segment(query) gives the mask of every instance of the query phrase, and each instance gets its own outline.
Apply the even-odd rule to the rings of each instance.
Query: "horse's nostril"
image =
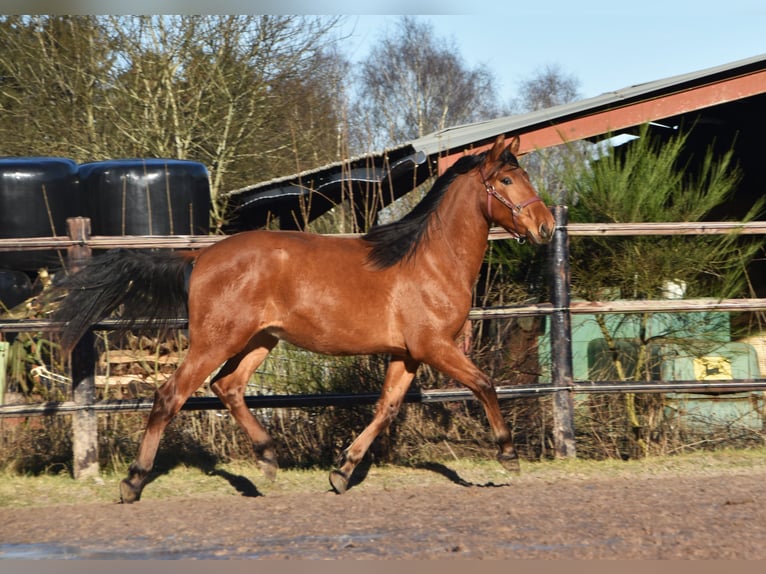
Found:
[[[540,235],[542,238],[549,239],[552,235],[552,231],[546,224],[542,224],[539,229]]]

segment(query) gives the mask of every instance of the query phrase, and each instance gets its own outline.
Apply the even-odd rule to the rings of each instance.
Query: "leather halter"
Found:
[[[510,201],[496,191],[495,187],[489,183],[484,175],[482,167],[479,170],[487,195],[487,211],[490,222],[494,221],[492,214],[492,198],[496,199],[510,211],[514,227],[516,226],[515,217],[521,214],[522,210],[529,205],[542,200],[539,196],[535,195],[522,202],[515,204]],[[525,238],[515,229],[511,230],[507,230],[513,239],[520,243],[525,243]]]

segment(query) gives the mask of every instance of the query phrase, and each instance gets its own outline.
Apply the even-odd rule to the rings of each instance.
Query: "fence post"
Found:
[[[566,206],[554,206],[552,210],[556,223],[556,230],[549,251],[549,267],[552,280],[551,302],[553,309],[551,316],[550,341],[551,345],[551,367],[552,383],[556,386],[571,386],[573,382],[573,365],[570,304],[571,297],[570,292],[569,239],[566,227],[568,222],[568,211]],[[553,433],[555,453],[557,457],[574,458],[576,454],[574,437],[573,394],[571,390],[561,390],[553,393]]]
[[[75,480],[99,476],[98,450],[98,417],[93,409],[78,410],[72,414],[73,471]],[[95,367],[96,363],[95,338],[92,331],[88,330],[75,347],[71,354],[72,400],[79,405],[92,405],[95,401]],[[91,257],[91,248],[86,244],[90,236],[90,219],[79,217],[66,219],[69,238],[80,243],[68,248],[68,263],[70,271],[75,271]]]
[[[7,381],[6,380],[6,374],[7,360],[10,344],[6,341],[0,341],[0,406],[4,405]]]

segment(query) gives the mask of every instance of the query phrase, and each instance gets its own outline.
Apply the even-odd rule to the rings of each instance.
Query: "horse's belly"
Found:
[[[402,353],[406,351],[405,341],[400,329],[392,328],[390,322],[377,317],[350,310],[342,316],[329,317],[318,312],[318,316],[309,317],[293,314],[279,325],[267,329],[270,333],[280,339],[302,348],[315,352],[334,355],[358,355],[388,353]]]

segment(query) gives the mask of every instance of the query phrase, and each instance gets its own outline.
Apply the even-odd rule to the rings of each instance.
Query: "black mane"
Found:
[[[423,240],[427,231],[429,218],[435,212],[449,187],[457,176],[473,169],[483,161],[486,153],[462,157],[438,178],[427,194],[415,207],[412,211],[397,221],[373,227],[361,238],[372,245],[368,259],[378,268],[387,268],[412,257],[418,246]]]

